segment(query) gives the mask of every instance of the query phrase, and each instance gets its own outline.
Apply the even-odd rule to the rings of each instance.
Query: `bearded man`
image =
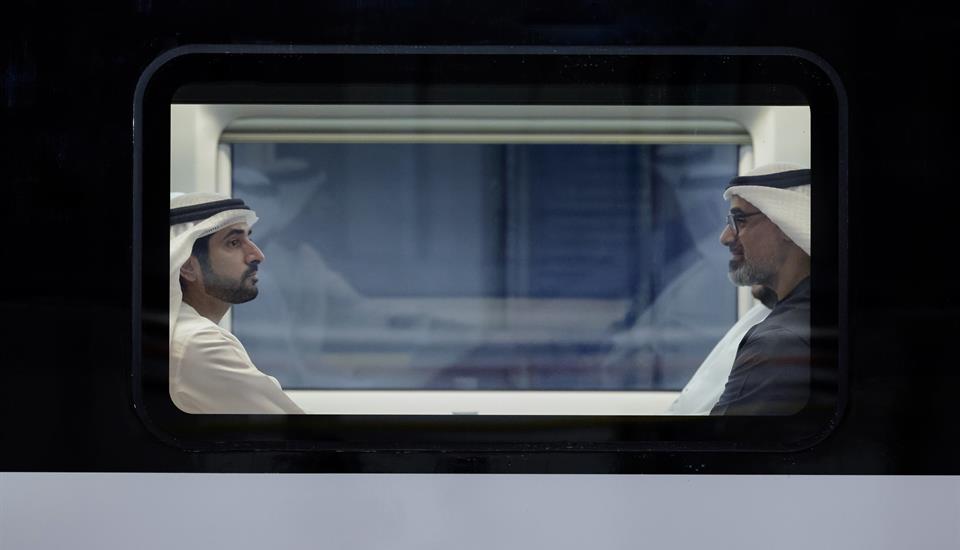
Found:
[[[170,368],[169,391],[173,403],[184,412],[198,414],[294,414],[303,412],[283,391],[276,379],[258,370],[237,338],[218,324],[232,305],[248,302],[258,296],[257,272],[265,256],[251,239],[251,227],[259,218],[240,200],[216,194],[179,194],[171,198],[170,225]]]
[[[773,164],[760,167],[732,180],[723,195],[731,203],[727,223],[719,241],[730,249],[729,278],[736,285],[761,285],[776,293],[776,305],[766,318],[749,330],[740,343],[730,375],[718,402],[711,411],[711,415],[790,415],[802,409],[809,399],[811,380],[810,357],[810,198],[811,178],[809,169],[790,164]]]

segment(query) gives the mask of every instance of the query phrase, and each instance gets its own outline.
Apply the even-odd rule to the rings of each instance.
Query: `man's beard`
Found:
[[[204,276],[204,288],[207,294],[227,303],[234,304],[244,303],[252,300],[257,296],[259,291],[256,286],[244,286],[245,281],[257,273],[257,267],[251,265],[239,280],[235,280],[220,276],[216,273],[209,266],[201,265]]]
[[[757,284],[769,286],[774,278],[775,270],[765,265],[745,260],[730,260],[728,276],[732,283],[739,286],[749,286]]]

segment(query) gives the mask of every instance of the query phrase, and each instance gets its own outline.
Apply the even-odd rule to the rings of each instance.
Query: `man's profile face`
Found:
[[[737,221],[739,233],[735,235],[733,230],[728,225],[721,234],[720,241],[723,245],[728,247],[732,255],[729,264],[729,277],[734,284],[742,286],[753,285],[772,286],[777,273],[786,259],[785,236],[780,229],[763,214],[748,216],[759,211],[755,206],[738,196],[731,196],[730,213]]]
[[[263,253],[250,238],[251,232],[247,223],[236,223],[215,233],[210,237],[207,261],[200,261],[202,289],[209,295],[230,304],[237,304],[247,302],[255,298],[258,294],[257,281],[257,273],[259,265],[264,259]]]

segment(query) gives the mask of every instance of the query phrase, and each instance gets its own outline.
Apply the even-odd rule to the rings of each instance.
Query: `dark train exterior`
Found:
[[[273,12],[257,4],[201,6],[185,3],[140,1],[86,9],[70,4],[18,5],[3,41],[3,132],[7,197],[8,292],[2,303],[6,315],[3,452],[3,471],[405,473],[803,474],[956,475],[960,467],[956,362],[951,345],[959,320],[951,257],[957,113],[953,91],[956,77],[956,20],[934,10],[903,13],[817,2],[778,6],[760,2],[713,3],[523,3],[468,6],[453,2],[343,2],[288,6]],[[133,181],[141,176],[134,123],[138,85],[151,63],[176,47],[214,44],[212,51],[263,47],[286,64],[298,52],[283,56],[283,47],[399,47],[409,54],[481,50],[498,56],[507,46],[544,52],[556,46],[588,57],[654,48],[694,48],[705,55],[713,49],[735,55],[772,47],[810,53],[834,71],[845,96],[846,118],[830,147],[843,151],[836,170],[847,175],[846,195],[837,200],[837,273],[846,272],[836,294],[843,330],[839,407],[822,434],[798,448],[700,447],[664,441],[626,446],[619,424],[609,446],[584,443],[571,434],[593,430],[589,422],[572,423],[553,440],[549,426],[507,426],[513,435],[508,443],[497,437],[497,424],[484,425],[479,444],[471,444],[470,424],[429,427],[452,435],[416,443],[414,419],[401,424],[407,436],[396,440],[366,425],[378,444],[339,443],[343,428],[328,427],[335,436],[315,436],[305,424],[292,439],[323,444],[182,445],[158,435],[135,407],[134,364],[138,355],[142,268],[152,249],[133,238],[145,215]]]

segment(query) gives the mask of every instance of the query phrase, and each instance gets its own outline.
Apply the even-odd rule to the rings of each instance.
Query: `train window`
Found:
[[[312,49],[290,56],[254,47],[243,56],[189,47],[158,61],[140,82],[138,116],[143,247],[136,286],[142,297],[140,355],[133,382],[138,411],[160,436],[191,447],[417,448],[507,447],[628,449],[699,445],[708,448],[796,448],[821,438],[840,408],[842,268],[837,258],[843,235],[837,212],[843,196],[841,165],[842,97],[827,69],[803,55],[668,54],[638,51],[463,51]],[[787,289],[808,288],[801,328],[810,367],[802,374],[803,399],[778,408],[741,410],[721,406],[730,389],[725,373],[710,406],[679,406],[731,327],[757,312],[746,278],[737,287],[728,280],[741,242],[750,239],[747,216],[785,227],[765,202],[755,214],[724,199],[724,186],[739,176],[750,187],[772,176],[750,170],[771,163],[790,163],[787,173],[818,181],[806,227],[806,271]],[[218,365],[208,372],[190,366],[199,361]],[[155,223],[166,212],[169,236]],[[729,371],[739,352],[730,343]],[[774,390],[770,400],[790,400]]]

